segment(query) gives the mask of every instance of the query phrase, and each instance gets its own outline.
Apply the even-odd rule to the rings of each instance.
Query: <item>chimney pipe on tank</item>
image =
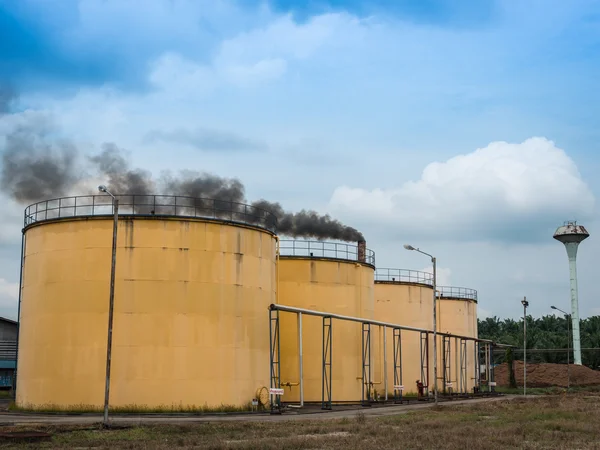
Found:
[[[366,261],[366,241],[362,240],[364,241],[358,241],[358,261],[361,262],[365,263]]]

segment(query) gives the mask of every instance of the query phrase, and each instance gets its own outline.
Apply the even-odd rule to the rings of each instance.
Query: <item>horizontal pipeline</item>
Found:
[[[397,329],[433,334],[434,332],[430,330],[419,328],[404,326],[392,323],[385,322],[362,318],[342,315],[306,309],[276,304],[271,304],[269,307],[270,310],[275,310],[287,312],[301,313],[303,314],[322,317],[328,317],[342,320],[381,326],[391,327]],[[491,344],[496,347],[515,347],[511,345],[496,343],[490,340],[483,339],[441,332],[436,332],[437,335]]]

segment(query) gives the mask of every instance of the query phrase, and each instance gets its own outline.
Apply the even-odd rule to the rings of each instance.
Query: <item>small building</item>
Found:
[[[17,322],[8,318],[0,317],[0,389],[8,389],[12,388],[14,375],[16,364],[17,340],[18,326]]]

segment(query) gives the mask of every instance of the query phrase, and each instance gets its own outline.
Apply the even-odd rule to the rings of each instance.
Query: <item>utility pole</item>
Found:
[[[523,395],[526,395],[526,351],[527,347],[526,336],[526,322],[528,302],[525,296],[521,302],[524,308],[523,322],[524,344],[523,343],[524,349],[524,363],[523,368],[524,374]]]

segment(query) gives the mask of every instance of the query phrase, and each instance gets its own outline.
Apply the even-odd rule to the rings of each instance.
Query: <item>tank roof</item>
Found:
[[[469,288],[449,286],[437,286],[439,293],[439,299],[464,299],[468,300],[477,301],[478,297],[477,290]]]
[[[285,257],[312,258],[340,260],[363,263],[375,267],[375,252],[370,249],[363,248],[364,254],[361,255],[360,245],[352,243],[345,243],[311,240],[287,239],[281,239],[279,244],[280,256]]]
[[[579,243],[589,237],[589,233],[588,232],[583,225],[578,225],[576,221],[566,221],[563,226],[558,227],[553,236],[553,238],[561,242],[566,243]]]
[[[162,217],[189,219],[206,219],[256,227],[275,233],[277,225],[277,217],[271,212],[261,208],[240,203],[222,200],[170,195],[115,195],[119,202],[119,216]],[[62,219],[102,216],[106,217],[114,214],[112,198],[108,195],[90,195],[65,197],[46,200],[35,203],[26,208],[24,214],[24,227],[41,222]]]
[[[407,284],[421,284],[433,287],[433,273],[406,269],[382,268],[376,268],[375,273],[375,282],[378,283]]]

